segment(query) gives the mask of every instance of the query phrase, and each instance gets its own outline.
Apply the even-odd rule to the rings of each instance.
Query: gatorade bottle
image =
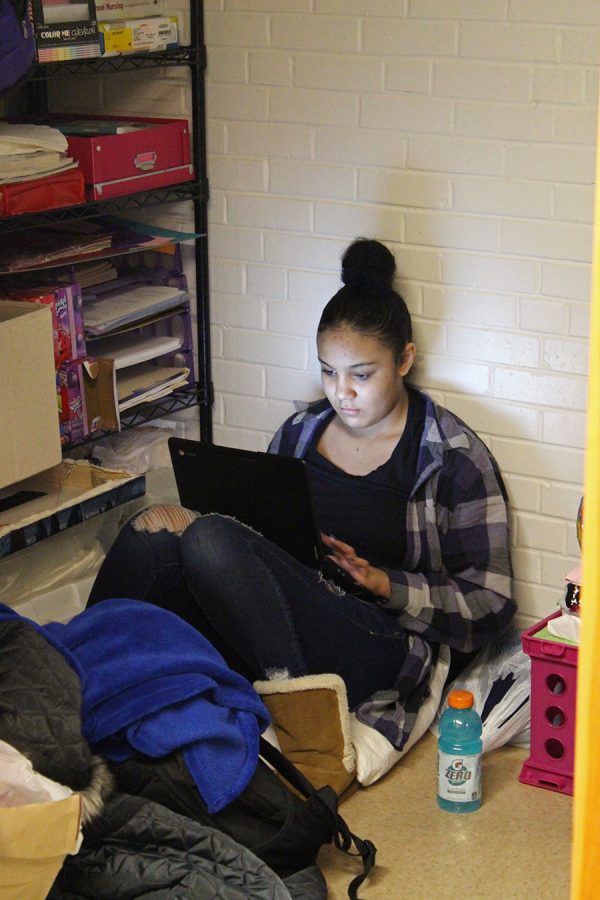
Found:
[[[481,767],[482,749],[482,723],[479,715],[473,708],[473,694],[468,690],[452,690],[448,697],[448,705],[440,718],[438,745],[438,786],[437,797],[438,805],[446,811],[462,813],[476,810],[480,807],[482,800]]]

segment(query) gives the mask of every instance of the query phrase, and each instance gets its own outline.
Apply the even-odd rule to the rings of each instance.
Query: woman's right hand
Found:
[[[365,559],[357,556],[353,547],[329,535],[321,533],[321,538],[325,546],[332,551],[328,556],[333,562],[350,575],[355,582],[372,594],[389,599],[391,595],[391,584],[387,573],[381,569],[374,567]]]

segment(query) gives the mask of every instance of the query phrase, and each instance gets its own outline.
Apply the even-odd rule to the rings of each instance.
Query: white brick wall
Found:
[[[215,441],[262,450],[296,399],[314,399],[320,391],[313,336],[321,309],[338,287],[339,260],[345,246],[357,234],[383,239],[395,253],[399,270],[398,285],[413,315],[419,352],[413,379],[474,426],[498,457],[511,499],[516,596],[525,621],[551,613],[562,594],[562,577],[578,559],[574,520],[582,491],[587,383],[586,379],[600,21],[599,4],[589,0],[313,0],[206,0],[208,169],[210,185],[210,257]],[[184,69],[106,79],[63,82],[54,101],[63,111],[190,115],[190,94]],[[188,228],[190,215],[184,206],[168,213]],[[185,0],[168,0],[170,12],[185,9]]]
[[[320,310],[338,286],[339,256],[350,239],[360,234],[385,240],[397,256],[400,288],[414,316],[419,355],[414,378],[477,429],[495,453],[504,472],[511,500],[517,600],[525,617],[537,618],[553,610],[562,593],[562,577],[579,557],[573,522],[582,490],[585,425],[587,352],[600,13],[594,0],[412,0],[210,0],[206,4],[209,177],[212,189],[210,242],[215,390],[215,440],[264,449],[273,429],[292,409],[292,400],[316,397],[319,389],[313,334]],[[147,96],[160,106],[165,86],[157,84]]]

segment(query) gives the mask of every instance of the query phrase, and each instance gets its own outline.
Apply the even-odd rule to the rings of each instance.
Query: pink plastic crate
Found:
[[[549,621],[562,613],[558,611],[522,633],[522,647],[531,658],[531,726],[530,755],[523,765],[519,780],[524,783],[568,794],[573,794],[575,725],[578,646],[541,638],[536,635],[545,629]]]

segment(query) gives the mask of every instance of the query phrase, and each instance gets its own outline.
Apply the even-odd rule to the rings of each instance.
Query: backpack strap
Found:
[[[361,838],[354,834],[338,811],[336,792],[326,787],[317,791],[308,780],[281,751],[261,736],[259,755],[270,765],[293,787],[305,798],[313,797],[326,807],[331,818],[334,844],[341,851],[352,856],[360,856],[364,870],[353,879],[348,888],[348,897],[352,900],[359,900],[357,891],[375,865],[376,847],[370,840]]]

